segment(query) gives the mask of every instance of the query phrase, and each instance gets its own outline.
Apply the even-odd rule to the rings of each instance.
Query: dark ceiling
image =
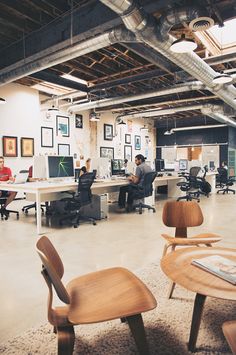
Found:
[[[166,58],[149,47],[139,43],[126,43],[120,42],[91,52],[70,60],[66,60],[52,66],[46,65],[36,70],[32,69],[32,75],[26,73],[14,81],[29,86],[45,81],[69,87],[74,90],[80,90],[79,100],[85,99],[96,100],[140,94],[172,87],[187,81],[196,80],[190,75]],[[7,67],[12,66],[16,68],[33,56],[37,57],[38,53],[43,52],[47,58],[47,54],[60,48],[65,48],[103,33],[122,24],[121,19],[112,11],[97,0],[0,0],[0,84],[4,83],[1,79],[1,73],[5,73]],[[209,91],[204,89],[147,98],[112,105],[105,108],[121,114],[158,108],[164,109],[203,103],[220,103],[220,99]],[[236,0],[201,0],[197,1],[165,0],[140,0],[139,2],[147,12],[158,18],[169,9],[196,4],[205,8],[216,24],[223,25],[225,20],[236,17]],[[236,73],[236,53],[225,61],[215,63],[211,57],[205,58],[206,52],[204,44],[194,36],[185,23],[172,28],[172,34],[178,38],[183,32],[197,41],[198,47],[195,52],[209,64],[215,71],[230,70]],[[167,119],[171,127],[178,119],[179,125],[188,125],[215,121],[211,118],[203,116],[198,109],[184,112],[179,112],[171,115],[156,117],[157,127],[166,126]],[[83,85],[61,78],[61,74],[70,74],[86,81],[88,86]],[[75,95],[73,100],[79,99]]]

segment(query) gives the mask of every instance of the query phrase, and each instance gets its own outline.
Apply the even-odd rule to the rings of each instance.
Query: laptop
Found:
[[[15,178],[14,182],[11,183],[15,184],[19,184],[24,183],[27,181],[29,173],[28,175],[28,172],[24,173],[18,173],[15,177]]]

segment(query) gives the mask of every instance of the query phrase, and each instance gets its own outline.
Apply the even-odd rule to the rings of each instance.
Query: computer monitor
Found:
[[[182,171],[188,170],[188,160],[186,159],[180,159],[179,162],[179,170]]]
[[[124,160],[120,159],[112,159],[111,162],[112,175],[124,175],[125,173]]]
[[[210,170],[214,170],[215,168],[215,162],[213,161],[209,161],[209,168]]]
[[[156,172],[164,171],[165,166],[164,159],[155,159],[155,168]]]
[[[61,178],[74,177],[74,166],[73,157],[71,156],[48,156],[47,173],[47,177],[50,178]]]

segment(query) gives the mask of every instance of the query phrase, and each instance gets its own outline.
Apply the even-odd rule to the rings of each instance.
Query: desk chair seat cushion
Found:
[[[169,244],[174,245],[190,245],[209,244],[217,242],[221,240],[222,238],[216,234],[210,233],[203,233],[205,234],[201,234],[191,237],[187,238],[179,237],[173,237],[166,234],[163,234],[161,235]]]
[[[76,278],[69,283],[66,288],[71,300],[70,303],[68,315],[68,320],[73,324],[84,324],[93,323],[126,317],[148,311],[156,307],[156,300],[143,282],[127,269],[119,267],[116,267],[95,272]]]

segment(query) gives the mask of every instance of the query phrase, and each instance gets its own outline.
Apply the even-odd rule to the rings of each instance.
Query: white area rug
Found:
[[[158,265],[153,265],[140,271],[137,274],[148,286],[154,294],[158,304],[157,308],[153,311],[143,314],[144,322],[151,354],[173,354],[177,355],[192,354],[187,349],[193,306],[194,294],[178,286],[176,288],[174,292],[174,299],[168,300],[166,296],[169,284],[168,280]],[[92,325],[75,326],[76,338],[74,354],[109,355],[121,355],[138,354],[135,345],[127,324],[122,323],[118,320]],[[208,298],[206,301],[199,333],[196,352],[198,354],[231,354],[222,332],[221,326],[224,321],[236,318],[236,302]],[[46,324],[36,329],[31,329],[21,335],[10,340],[6,343],[0,345],[0,354],[8,355],[12,354],[19,355],[31,355],[36,354],[49,355],[57,353],[56,342],[56,336],[52,331],[52,326]]]

